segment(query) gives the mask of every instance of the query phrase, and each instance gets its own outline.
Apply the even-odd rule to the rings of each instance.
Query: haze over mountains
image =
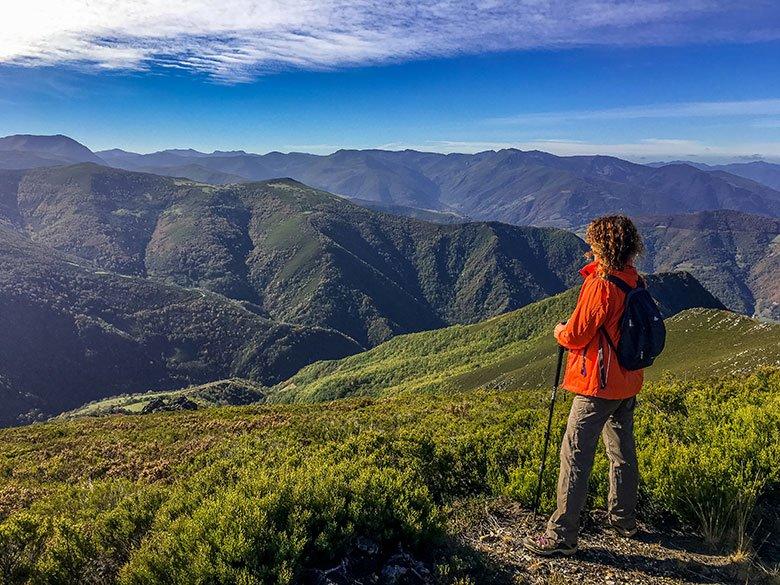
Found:
[[[773,216],[780,214],[780,192],[767,185],[729,172],[701,170],[689,164],[671,164],[657,167],[640,165],[617,158],[602,156],[560,157],[542,152],[510,149],[472,154],[441,154],[412,151],[342,150],[326,156],[276,152],[260,155],[238,151],[203,153],[192,150],[169,150],[143,155],[116,149],[86,154],[68,150],[71,162],[97,162],[89,157],[97,156],[105,164],[119,168],[186,177],[199,181],[226,183],[288,177],[339,195],[414,208],[454,211],[475,219],[529,225],[578,228],[598,214],[619,211],[633,215],[659,214],[728,209]],[[65,137],[11,137],[0,140],[0,166],[7,168],[29,168],[41,165],[43,142],[47,138],[50,150],[63,151],[57,142],[71,142]],[[23,161],[29,151],[30,161]]]

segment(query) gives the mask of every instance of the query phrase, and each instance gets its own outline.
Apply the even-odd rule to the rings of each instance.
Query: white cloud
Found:
[[[112,0],[6,0],[0,20],[0,62],[31,66],[68,63],[101,68],[142,69],[154,64],[199,71],[226,81],[238,81],[285,68],[315,69],[444,55],[515,49],[596,45],[647,45],[717,41],[747,42],[779,37],[773,3],[757,0],[738,4],[721,0],[438,0]]]
[[[780,142],[754,143],[743,143],[725,146],[708,144],[696,140],[649,138],[637,142],[623,143],[600,143],[561,139],[543,139],[520,141],[453,141],[443,140],[418,143],[389,143],[377,147],[394,150],[411,149],[433,152],[450,153],[454,152],[471,153],[509,148],[516,148],[522,150],[539,150],[562,156],[587,155],[608,155],[639,161],[682,159],[709,161],[722,161],[743,158],[758,158],[768,160],[780,160]]]
[[[759,100],[674,103],[592,110],[577,110],[550,112],[529,113],[513,116],[489,119],[489,122],[497,124],[544,124],[588,120],[625,120],[649,118],[728,117],[775,115],[780,114],[780,99],[763,99]]]

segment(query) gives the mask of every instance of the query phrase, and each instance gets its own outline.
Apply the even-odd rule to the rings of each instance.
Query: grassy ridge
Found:
[[[299,582],[308,568],[336,562],[360,537],[369,537],[387,552],[401,543],[409,550],[429,550],[443,533],[449,502],[474,496],[503,494],[528,504],[532,497],[541,449],[547,393],[541,390],[481,390],[458,394],[426,393],[379,399],[358,398],[318,405],[272,405],[58,422],[0,431],[0,579],[5,583],[237,583]],[[642,470],[642,514],[670,514],[717,540],[738,538],[746,527],[753,507],[780,485],[780,370],[716,382],[661,382],[643,390],[636,432]],[[596,503],[604,504],[607,460],[599,453],[592,482]],[[546,476],[545,506],[550,507],[555,473]],[[555,433],[562,431],[565,407],[556,410]],[[551,449],[547,469],[554,469],[557,454]]]
[[[249,380],[241,378],[232,378],[176,390],[121,395],[102,400],[91,402],[71,411],[62,414],[57,418],[74,418],[86,416],[96,416],[112,414],[137,414],[143,412],[145,407],[154,401],[168,401],[185,399],[200,408],[226,406],[246,405],[262,401],[264,394],[264,387]]]
[[[459,391],[484,387],[511,389],[548,386],[556,352],[555,343],[550,334],[553,324],[569,316],[576,300],[576,290],[571,290],[512,312],[471,326],[460,326],[397,337],[369,351],[339,360],[314,363],[272,389],[270,396],[271,401],[288,402],[329,400],[352,395],[382,395],[421,390]],[[780,365],[780,325],[759,322],[730,312],[712,309],[689,309],[667,319],[668,336],[667,348],[655,365],[646,371],[648,379],[656,379],[666,374],[714,377],[751,370],[760,365]]]

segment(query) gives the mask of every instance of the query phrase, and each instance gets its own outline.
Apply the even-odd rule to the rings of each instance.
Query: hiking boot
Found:
[[[559,555],[570,556],[577,552],[577,545],[569,546],[559,540],[553,539],[543,534],[538,536],[529,536],[523,539],[522,544],[528,551],[541,556],[552,556]]]
[[[626,528],[619,525],[609,520],[607,523],[607,528],[615,532],[619,535],[625,538],[632,538],[637,534],[638,530],[636,524],[631,528]]]

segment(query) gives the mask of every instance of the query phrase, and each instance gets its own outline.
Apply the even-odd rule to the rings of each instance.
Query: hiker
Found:
[[[635,514],[638,486],[638,469],[633,430],[635,398],[643,383],[643,369],[629,370],[619,365],[616,353],[627,288],[642,286],[633,261],[644,250],[637,228],[628,217],[617,215],[598,218],[588,225],[585,240],[590,246],[591,261],[580,272],[584,279],[576,306],[569,320],[555,326],[554,335],[558,343],[569,351],[562,387],[575,394],[560,451],[560,468],[557,486],[557,508],[550,518],[544,534],[524,538],[524,547],[541,556],[576,553],[580,516],[586,500],[588,483],[599,435],[603,437],[610,464],[608,510],[608,525],[622,536],[631,538],[637,531]],[[626,284],[614,281],[615,276]]]

